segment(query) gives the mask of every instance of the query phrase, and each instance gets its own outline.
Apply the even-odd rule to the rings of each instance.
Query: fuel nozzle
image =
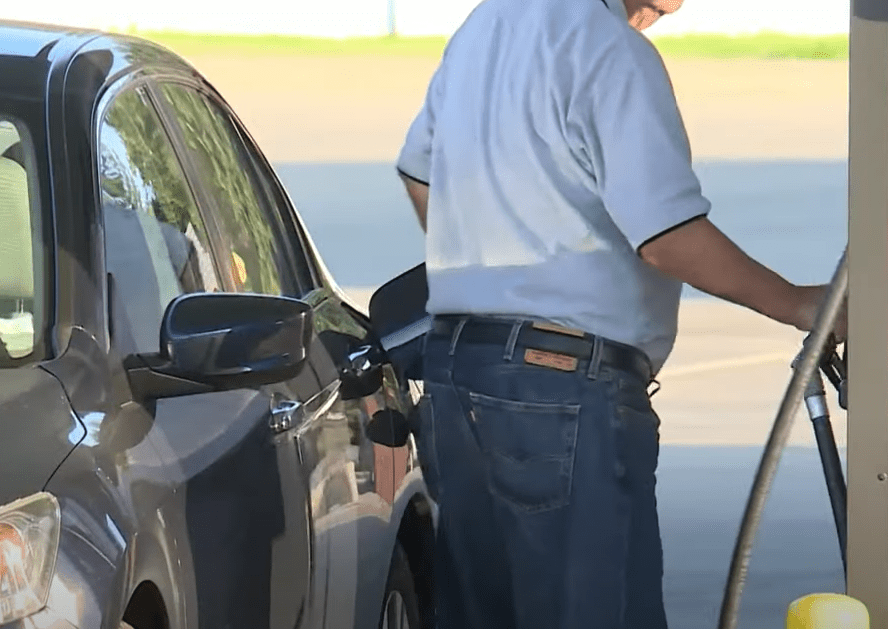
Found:
[[[843,346],[841,358],[838,352],[838,343],[834,335],[830,334],[823,348],[819,361],[820,370],[838,392],[839,404],[843,410],[847,410],[847,343]],[[793,368],[795,368],[801,355],[800,353],[793,362]],[[810,342],[810,335],[804,341],[805,345]]]
[[[843,346],[842,356],[839,360],[837,353],[835,358],[835,362],[840,375],[840,383],[838,389],[839,404],[842,409],[847,411],[847,387],[848,383],[847,368],[847,340]]]

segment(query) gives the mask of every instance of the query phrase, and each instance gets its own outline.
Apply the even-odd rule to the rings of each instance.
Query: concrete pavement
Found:
[[[222,52],[188,57],[231,103],[273,162],[393,162],[410,122],[419,109],[438,59],[430,57],[374,57],[273,54],[238,56]],[[714,59],[676,59],[665,59],[696,159],[843,159],[847,154],[848,69],[845,61]]]

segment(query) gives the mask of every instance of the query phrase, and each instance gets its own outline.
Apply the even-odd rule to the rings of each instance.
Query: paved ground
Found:
[[[419,107],[437,60],[428,58],[392,57],[301,57],[281,55],[242,58],[223,55],[193,55],[189,57],[234,106],[273,162],[339,162],[392,161],[396,155],[405,131]],[[829,159],[847,156],[848,65],[846,61],[666,60],[696,158],[768,158]]]

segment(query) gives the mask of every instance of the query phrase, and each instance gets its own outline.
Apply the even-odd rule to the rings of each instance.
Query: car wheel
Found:
[[[400,543],[396,543],[387,583],[382,616],[380,623],[380,629],[420,629],[420,620],[419,603],[415,588],[413,576],[406,553]]]

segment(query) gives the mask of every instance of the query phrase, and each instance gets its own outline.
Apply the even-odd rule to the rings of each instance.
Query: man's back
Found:
[[[748,257],[706,218],[710,207],[692,170],[688,142],[667,73],[658,54],[639,31],[681,6],[681,0],[484,0],[452,39],[398,160],[398,167],[426,237],[431,327],[423,341],[423,385],[417,445],[427,487],[439,508],[435,555],[436,626],[442,629],[509,627],[516,629],[668,629],[663,600],[663,556],[657,516],[656,485],[660,422],[647,391],[674,343],[681,280],[808,332],[824,287],[796,287]]]
[[[668,78],[658,86],[639,88],[640,80],[627,75],[665,74],[655,50],[627,25],[620,0],[612,10],[601,0],[484,0],[450,41],[441,65],[430,86],[426,106],[412,128],[398,166],[407,174],[430,183],[427,252],[431,313],[465,312],[540,318],[643,348],[658,370],[674,342],[680,284],[643,263],[634,251],[644,240],[681,221],[708,212],[708,206],[688,165],[686,137],[672,99]],[[633,152],[642,143],[661,164],[639,164],[638,180],[631,170],[609,171],[608,157],[624,144]],[[600,129],[595,109],[638,108],[620,128]],[[664,146],[636,137],[648,132],[644,122],[662,106],[665,99]],[[644,190],[648,185],[668,181],[662,206],[656,204],[664,190]],[[421,157],[410,147],[421,145],[427,132],[429,153]],[[653,183],[642,178],[652,166],[659,172]],[[670,173],[670,160],[680,162],[675,173]]]

